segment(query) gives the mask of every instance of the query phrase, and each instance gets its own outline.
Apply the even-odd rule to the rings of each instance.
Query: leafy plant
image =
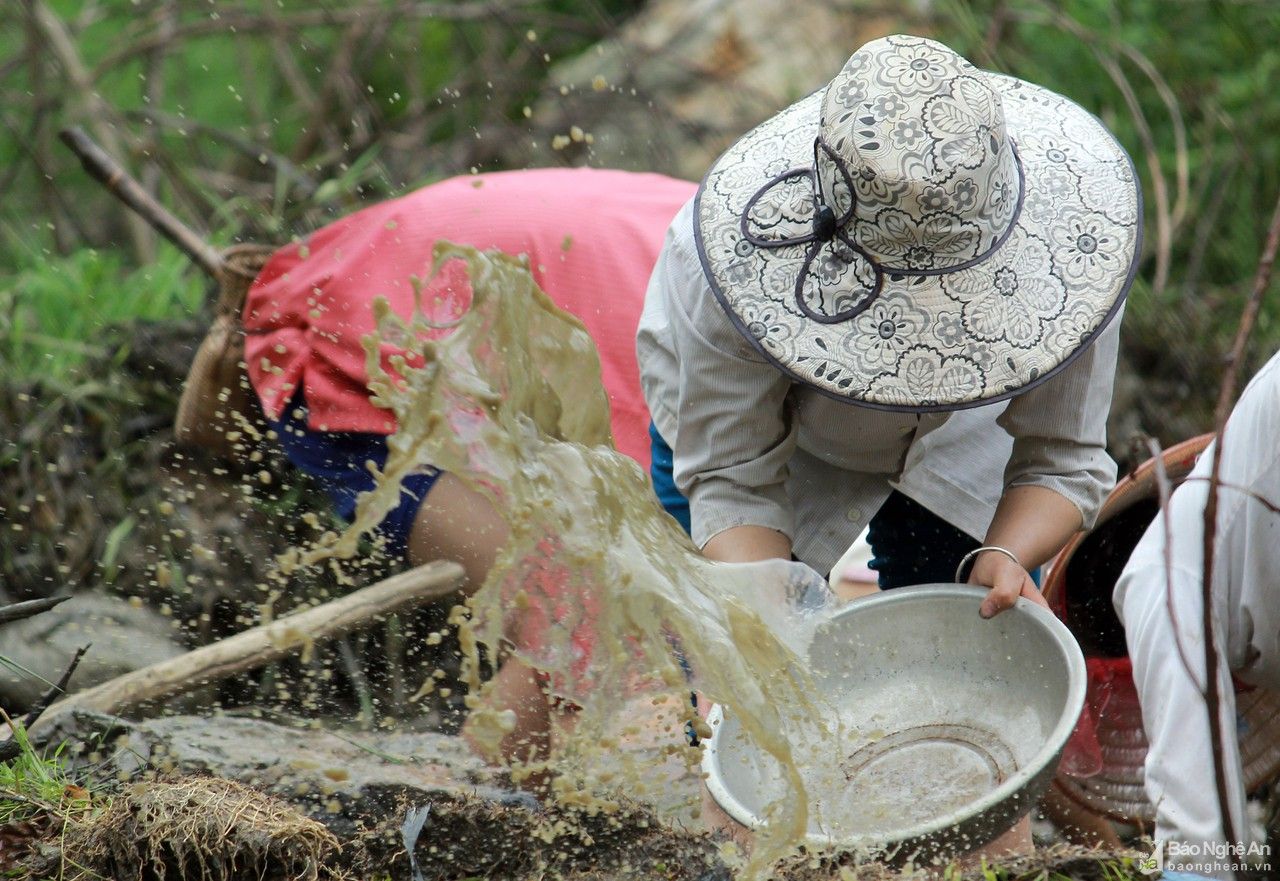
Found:
[[[1100,117],[1131,154],[1144,189],[1146,216],[1144,257],[1127,308],[1122,335],[1123,355],[1142,380],[1142,393],[1134,403],[1145,428],[1167,443],[1207,430],[1223,358],[1231,345],[1280,184],[1280,141],[1256,135],[1280,127],[1280,107],[1273,88],[1280,68],[1280,8],[1272,3],[1209,3],[1154,0],[943,0],[938,34],[981,66],[1013,74],[1060,91]],[[1264,302],[1244,374],[1251,374],[1280,344],[1280,301]]]
[[[92,809],[94,805],[89,792],[70,777],[61,760],[62,744],[50,754],[37,751],[30,742],[26,731],[22,725],[5,717],[20,748],[17,758],[0,764],[0,825],[20,822],[44,813],[66,817],[80,815]]]

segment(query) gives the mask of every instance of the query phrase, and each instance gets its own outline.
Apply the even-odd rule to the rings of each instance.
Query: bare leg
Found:
[[[1007,831],[992,841],[957,858],[951,865],[967,872],[975,870],[985,862],[998,862],[1003,858],[1033,853],[1034,847],[1031,831],[1030,813],[1020,819]],[[948,869],[941,873],[941,877],[951,877],[952,869]]]
[[[408,541],[409,561],[416,565],[439,559],[452,560],[462,565],[467,574],[468,584],[464,589],[469,595],[482,584],[509,534],[506,523],[485,497],[467,487],[461,479],[446,472],[437,480],[417,513]]]
[[[881,589],[874,583],[850,580],[842,578],[832,584],[833,591],[840,600],[845,602],[877,594]]]
[[[1122,848],[1122,842],[1113,824],[1106,819],[1086,810],[1060,790],[1055,779],[1050,785],[1041,802],[1047,816],[1069,841],[1075,844],[1092,847],[1101,846],[1114,849]]]
[[[731,840],[746,854],[750,853],[754,844],[754,833],[730,817],[713,798],[704,783],[701,790],[700,818],[705,830],[716,837]]]
[[[1031,833],[1030,814],[1023,817],[1007,831],[991,842],[968,855],[965,859],[990,858],[996,858],[1029,853],[1035,850]]]
[[[437,480],[417,514],[408,541],[410,562],[416,565],[439,559],[455,561],[463,567],[468,577],[464,592],[470,594],[483,584],[509,534],[506,523],[484,496],[472,490],[458,477],[445,473]],[[486,713],[514,712],[515,725],[498,743],[498,751],[506,764],[544,761],[549,752],[551,723],[548,699],[532,669],[509,655],[484,691]],[[485,754],[488,744],[478,743],[469,719],[462,734],[477,752]],[[529,779],[536,786],[546,781]]]
[[[497,743],[497,749],[504,762],[510,765],[533,765],[543,762],[549,754],[551,739],[551,712],[547,696],[533,669],[514,657],[508,657],[486,687],[483,713],[513,712],[516,719],[515,727]],[[472,728],[473,714],[464,725],[462,734],[474,751],[484,756],[492,745],[480,742],[474,735]],[[525,786],[536,791],[545,789],[548,775],[536,770],[522,781]]]

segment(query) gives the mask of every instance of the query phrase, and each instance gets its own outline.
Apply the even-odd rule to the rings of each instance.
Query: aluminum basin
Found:
[[[788,723],[787,739],[806,786],[809,808],[807,845],[877,850],[890,860],[943,858],[976,848],[1003,833],[1035,804],[1047,786],[1083,706],[1086,684],[1085,663],[1074,637],[1052,614],[1025,600],[989,621],[977,613],[987,590],[962,585],[938,584],[890,590],[849,604],[818,630],[809,657],[825,710],[820,728],[813,719],[795,718]],[[759,828],[787,791],[779,762],[749,741],[737,719],[715,706],[707,720],[713,732],[701,762],[710,794],[731,819],[749,828]]]

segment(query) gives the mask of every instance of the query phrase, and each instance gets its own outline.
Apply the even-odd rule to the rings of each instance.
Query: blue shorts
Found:
[[[673,475],[673,453],[671,448],[658,432],[652,421],[648,429],[651,442],[651,458],[650,473],[654,489],[658,499],[666,511],[678,521],[687,534],[691,532],[691,520],[689,503],[675,485]]]
[[[349,523],[354,519],[357,496],[373,488],[375,480],[365,464],[371,461],[381,470],[389,457],[386,435],[355,432],[329,432],[313,430],[307,426],[306,406],[300,394],[286,408],[280,421],[268,420],[278,436],[280,445],[293,465],[310,476],[329,496],[336,514]],[[386,516],[375,532],[375,536],[385,540],[388,553],[395,557],[406,558],[409,536],[419,508],[442,471],[432,470],[411,475],[402,483],[401,503]]]

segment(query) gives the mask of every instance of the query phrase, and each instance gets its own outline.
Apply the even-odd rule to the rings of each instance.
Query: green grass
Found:
[[[1144,319],[1185,316],[1216,336],[1231,334],[1259,259],[1266,227],[1280,189],[1280,140],[1260,134],[1280,130],[1280,105],[1273,87],[1280,75],[1280,7],[1273,3],[1216,3],[1168,0],[942,0],[942,37],[981,65],[1001,69],[1059,91],[1100,116],[1130,152],[1145,188],[1147,256],[1132,306]],[[1266,305],[1257,330],[1273,349],[1280,341],[1280,306]],[[1164,290],[1154,290],[1162,232],[1167,234]]]
[[[1280,140],[1264,136],[1280,129],[1280,105],[1273,88],[1280,74],[1280,7],[1266,2],[1214,3],[1186,0],[943,0],[936,6],[938,36],[982,65],[1002,69],[1061,91],[1100,115],[1133,154],[1148,194],[1148,255],[1132,300],[1129,323],[1157,355],[1168,352],[1170,342],[1194,337],[1214,364],[1233,331],[1280,180]],[[160,196],[180,213],[236,237],[281,241],[374,199],[420,183],[440,168],[405,167],[390,148],[337,157],[319,148],[294,160],[319,189],[303,198],[282,176],[208,134],[215,129],[277,153],[290,154],[312,121],[275,62],[281,48],[266,34],[203,31],[154,62],[164,82],[157,108],[147,102],[147,63],[141,54],[106,63],[153,24],[133,0],[100,0],[89,14],[78,0],[49,0],[49,6],[63,18],[88,69],[104,69],[97,89],[124,114],[156,108],[191,125],[152,130],[130,117],[135,136],[155,137],[174,162],[163,169],[163,179],[180,178],[188,198],[176,199],[177,184],[162,184]],[[42,185],[20,127],[0,128],[0,169],[15,168],[12,193],[0,208],[0,361],[26,373],[75,365],[100,334],[93,321],[166,318],[171,301],[198,305],[201,282],[170,249],[147,273],[138,273],[126,254],[119,209],[90,181],[56,143],[51,147],[55,189],[80,214],[79,229],[63,229],[66,247],[111,243],[118,249],[54,255]],[[525,27],[494,28],[490,22],[417,19],[356,53],[352,75],[378,125],[394,128],[410,119],[415,88],[431,107],[485,52],[522,60],[528,86],[503,95],[512,105],[496,107],[486,90],[473,88],[451,100],[458,112],[441,116],[421,135],[424,147],[471,135],[471,128],[497,113],[513,116],[542,89],[543,50],[554,60],[582,51],[592,22],[624,17],[639,5],[635,0],[538,0],[520,20],[540,11],[580,26],[542,29],[535,44],[525,38]],[[319,93],[344,36],[340,28],[300,29],[287,44],[300,75]],[[11,60],[3,81],[9,93],[23,99],[35,89],[25,19],[16,13],[0,16],[0,61]],[[192,167],[214,167],[265,183],[274,195],[214,193]],[[285,16],[318,8],[313,1],[244,0],[221,9]],[[1280,345],[1280,307],[1266,303],[1257,327],[1262,349]],[[76,101],[58,105],[52,125],[87,122]],[[1158,266],[1169,275],[1162,290],[1154,290],[1161,213],[1169,236]],[[215,3],[208,11],[180,8],[184,25],[208,24],[221,11]],[[1165,179],[1167,196],[1159,205],[1151,177],[1157,169]],[[77,287],[94,293],[85,303],[69,295]],[[1204,370],[1195,360],[1182,366],[1189,377]],[[1140,109],[1140,120],[1126,101],[1127,88]],[[1178,186],[1180,165],[1188,171],[1185,191]],[[137,171],[139,156],[121,157]]]
[[[145,249],[133,247],[122,207],[83,172],[54,136],[65,125],[82,125],[100,140],[95,119],[118,131],[117,158],[135,174],[158,170],[157,198],[187,223],[212,232],[213,241],[283,242],[375,199],[418,185],[451,170],[405,157],[406,147],[388,148],[376,134],[404,125],[424,147],[473,136],[473,128],[496,116],[516,119],[540,91],[548,61],[580,52],[610,20],[633,12],[640,0],[540,0],[521,6],[512,19],[497,15],[479,21],[414,17],[388,32],[367,33],[358,27],[292,25],[286,35],[229,26],[238,15],[284,21],[322,9],[314,0],[226,0],[172,5],[182,36],[167,53],[132,51],[141,36],[155,33],[162,4],[132,0],[46,0],[110,111],[103,111],[73,88],[20,7],[0,6],[0,85],[13,99],[0,121],[0,240],[0,375],[23,383],[40,377],[65,382],[90,358],[110,356],[103,331],[115,324],[189,316],[201,306],[207,284],[175,250],[162,242],[158,258],[139,269]],[[509,59],[515,85],[496,100],[473,75],[481,57]],[[333,89],[355,89],[363,123],[335,110]],[[542,16],[569,24],[526,39],[526,24]],[[292,157],[289,170],[265,159],[269,154]],[[426,113],[432,121],[420,130],[413,124]],[[160,113],[153,126],[141,114]]]
[[[103,332],[109,327],[135,321],[166,321],[196,315],[204,300],[207,282],[191,266],[186,256],[165,244],[154,263],[140,269],[129,265],[129,258],[120,252],[82,249],[65,256],[51,255],[27,238],[17,256],[18,265],[8,272],[0,272],[0,371],[9,378],[25,377],[68,380],[90,357],[102,358],[110,354]]]
[[[13,736],[22,748],[16,759],[0,764],[0,826],[23,821],[42,813],[56,814],[64,817],[83,813],[91,809],[91,800],[86,790],[71,779],[60,760],[62,745],[49,754],[39,752],[32,746],[21,723],[12,722]]]

